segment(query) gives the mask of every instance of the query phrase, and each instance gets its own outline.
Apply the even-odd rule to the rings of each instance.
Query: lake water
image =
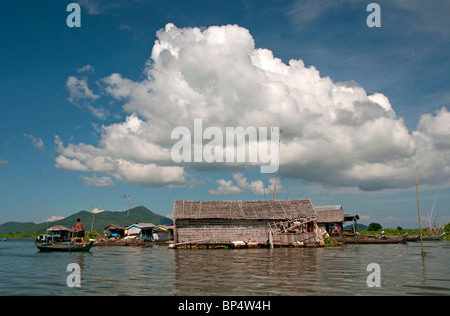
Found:
[[[256,295],[260,296],[277,295],[287,296],[296,295],[450,295],[450,241],[424,242],[426,257],[422,260],[420,242],[395,245],[353,245],[336,248],[296,248],[217,250],[170,250],[166,246],[138,247],[93,247],[89,253],[40,253],[31,239],[12,239],[0,243],[0,295],[181,295],[194,296],[217,295]],[[71,272],[66,270],[69,263],[77,263],[81,269],[81,287],[68,287],[66,281]],[[373,271],[366,271],[369,263],[377,263],[380,268],[380,287],[368,287],[367,280]]]

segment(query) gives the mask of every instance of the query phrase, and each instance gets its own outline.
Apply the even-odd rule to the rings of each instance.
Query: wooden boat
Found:
[[[420,241],[420,237],[419,235],[411,236],[408,235],[406,238],[406,241]]]
[[[442,235],[428,236],[424,236],[421,238],[425,241],[430,241],[441,240],[445,234],[445,233],[440,234]]]
[[[35,241],[35,244],[38,249],[43,252],[56,252],[54,251],[61,252],[88,252],[92,246],[93,245],[93,241],[86,243],[84,247],[80,244],[68,242],[56,243],[46,243]]]
[[[353,236],[333,237],[330,239],[347,244],[392,244],[405,243],[407,237],[406,235],[400,236],[382,236],[360,235],[355,235]]]
[[[423,236],[422,239],[424,241],[434,241],[441,240],[445,234],[446,233],[441,233],[443,234],[432,236]],[[420,241],[420,236],[418,235],[414,235],[416,236],[407,236],[407,241]]]

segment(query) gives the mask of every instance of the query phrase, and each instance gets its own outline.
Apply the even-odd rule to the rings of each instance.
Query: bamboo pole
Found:
[[[419,225],[420,233],[421,247],[422,257],[424,257],[423,240],[422,228],[421,221],[420,207],[419,200],[418,186],[418,182],[417,175],[415,179],[416,181],[416,194],[417,198],[418,214]]]

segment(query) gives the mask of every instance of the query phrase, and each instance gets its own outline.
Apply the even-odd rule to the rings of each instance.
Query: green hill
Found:
[[[357,226],[358,229],[361,230],[366,230],[368,226],[363,224],[358,223]],[[348,225],[344,227],[344,230],[349,230],[353,228],[353,225]]]
[[[105,211],[94,215],[93,213],[86,211],[81,211],[65,218],[57,221],[46,223],[28,223],[10,222],[0,225],[0,234],[4,235],[10,233],[20,232],[24,234],[37,234],[46,232],[47,226],[60,225],[70,228],[76,224],[76,219],[79,218],[83,224],[86,231],[90,231],[93,219],[94,219],[93,227],[93,231],[103,232],[105,226],[112,224],[123,226],[128,226],[134,224],[138,220],[144,223],[152,223],[156,225],[165,224],[171,225],[173,223],[171,219],[152,212],[142,205],[129,210],[120,212]]]

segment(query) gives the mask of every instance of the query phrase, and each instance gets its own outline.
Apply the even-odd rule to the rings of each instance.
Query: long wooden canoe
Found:
[[[333,240],[336,240],[345,244],[392,244],[405,243],[406,241],[406,235],[402,236],[388,236],[380,237],[382,236],[361,235],[358,235],[354,236],[332,237]]]
[[[86,243],[84,247],[80,244],[67,242],[57,243],[44,243],[36,241],[35,244],[37,248],[41,251],[46,252],[54,251],[63,252],[88,252],[92,246],[93,245],[93,241]]]
[[[432,241],[441,240],[445,234],[445,233],[440,234],[442,235],[425,236],[421,237],[424,239],[422,240],[428,241]]]
[[[423,235],[422,240],[425,241],[434,241],[441,240],[445,234],[445,233],[440,234],[442,235],[424,236]],[[420,241],[420,236],[418,235],[414,235],[416,236],[409,236],[407,237],[407,241]]]

